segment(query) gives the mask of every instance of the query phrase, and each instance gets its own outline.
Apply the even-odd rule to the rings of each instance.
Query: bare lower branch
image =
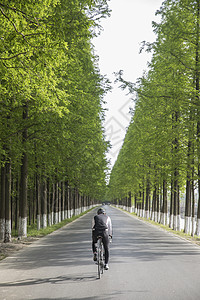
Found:
[[[17,34],[21,35],[24,40],[25,40],[27,44],[31,46],[31,47],[38,48],[38,47],[31,44],[26,40],[26,36],[21,32],[19,32],[14,22],[11,20],[10,19],[4,12],[2,8],[0,6],[0,10],[4,17],[11,23],[15,30]]]
[[[18,57],[20,55],[24,55],[28,53],[26,52],[22,52],[20,53],[19,53],[11,57],[0,57],[0,60],[8,60]]]

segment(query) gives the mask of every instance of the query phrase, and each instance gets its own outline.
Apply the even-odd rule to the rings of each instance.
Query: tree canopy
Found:
[[[121,88],[128,88],[130,93],[136,93],[135,102],[135,107],[131,122],[126,135],[123,146],[120,152],[111,174],[109,186],[109,196],[118,203],[131,192],[132,196],[136,201],[136,205],[143,209],[150,189],[152,198],[152,210],[156,210],[154,203],[154,191],[158,196],[157,206],[161,205],[160,210],[164,202],[163,185],[167,186],[168,192],[171,191],[171,214],[175,217],[180,214],[179,208],[180,192],[186,193],[186,216],[191,216],[191,200],[194,207],[194,196],[195,184],[200,192],[200,170],[199,165],[200,161],[199,126],[200,117],[199,84],[199,31],[200,1],[178,0],[165,0],[156,14],[160,16],[160,23],[153,22],[153,29],[157,37],[155,42],[151,44],[144,41],[143,49],[152,52],[152,59],[147,73],[134,84],[124,80],[122,70],[118,74],[118,80],[121,84]],[[148,203],[146,210],[151,209]]]
[[[9,1],[5,0],[0,3],[0,34],[1,38],[0,51],[0,75],[1,79],[0,90],[1,99],[0,104],[0,157],[2,173],[1,178],[1,223],[5,221],[5,203],[12,200],[14,204],[13,208],[17,210],[17,200],[23,211],[19,210],[19,218],[27,218],[27,211],[31,202],[30,197],[31,190],[37,199],[36,187],[37,178],[42,184],[49,180],[53,185],[57,182],[67,182],[67,186],[78,191],[80,196],[98,200],[103,196],[106,185],[106,170],[107,166],[106,155],[108,144],[105,139],[102,123],[104,116],[102,105],[104,94],[110,89],[108,80],[100,74],[98,66],[98,59],[95,55],[92,43],[92,38],[100,33],[101,28],[99,20],[110,15],[107,0],[81,0]],[[8,179],[9,197],[5,200],[6,190],[5,183]],[[10,166],[11,178],[6,171],[6,165]]]

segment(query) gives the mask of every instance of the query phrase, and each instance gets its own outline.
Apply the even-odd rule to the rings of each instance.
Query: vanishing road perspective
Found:
[[[15,299],[39,299],[43,300],[50,299],[62,300],[67,299],[120,299],[159,299],[198,300],[200,293],[200,247],[190,243],[152,225],[146,223],[125,212],[110,206],[106,206],[106,212],[111,217],[113,225],[113,241],[110,247],[110,270],[105,271],[101,279],[97,279],[97,267],[93,261],[91,246],[91,220],[97,209],[95,209],[61,229],[35,242],[26,248],[0,262],[0,299],[10,300]]]

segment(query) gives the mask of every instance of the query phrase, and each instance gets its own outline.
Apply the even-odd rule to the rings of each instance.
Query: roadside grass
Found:
[[[129,214],[134,216],[139,219],[145,222],[161,228],[162,229],[171,233],[181,238],[186,239],[186,240],[191,242],[199,246],[200,246],[200,237],[196,236],[198,235],[192,236],[190,235],[183,232],[185,231],[182,230],[180,231],[176,231],[169,227],[169,226],[158,223],[149,219],[143,218],[142,217],[138,217],[136,213],[130,213],[124,209],[118,208],[119,209],[124,211]]]
[[[41,228],[40,230],[37,230],[37,224],[28,225],[27,228],[27,237],[42,237],[52,233],[53,232],[57,230],[70,223],[84,215],[90,211],[94,209],[94,207],[76,216],[74,216],[68,219],[66,219],[56,224],[54,224],[45,228]],[[18,232],[14,229],[12,231],[12,237],[16,237],[18,236]]]
[[[28,225],[27,228],[27,237],[32,237],[45,236],[55,231],[72,222],[81,216],[82,215],[78,215],[78,216],[75,217],[75,216],[69,219],[64,220],[56,224],[50,225],[52,226],[47,226],[46,228],[42,228],[39,230],[37,230],[37,224]]]
[[[158,227],[179,237],[187,240],[191,242],[196,244],[196,245],[200,246],[200,238],[197,236],[192,236],[189,234],[184,233],[184,231],[183,230],[179,231],[176,231],[171,228],[167,225],[164,225],[151,220],[149,220],[145,218],[138,217],[135,213],[131,213],[132,215],[137,216],[137,218],[153,225]]]

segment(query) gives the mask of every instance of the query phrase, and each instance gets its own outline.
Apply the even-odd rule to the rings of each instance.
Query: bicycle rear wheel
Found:
[[[100,270],[102,275],[104,271],[104,249],[102,241],[100,246],[101,248],[100,254],[101,256],[100,263]]]
[[[98,273],[98,277],[100,280],[102,273],[103,275],[103,260],[102,247],[102,243],[101,239],[98,239],[97,244],[97,261],[98,271],[97,269]]]

